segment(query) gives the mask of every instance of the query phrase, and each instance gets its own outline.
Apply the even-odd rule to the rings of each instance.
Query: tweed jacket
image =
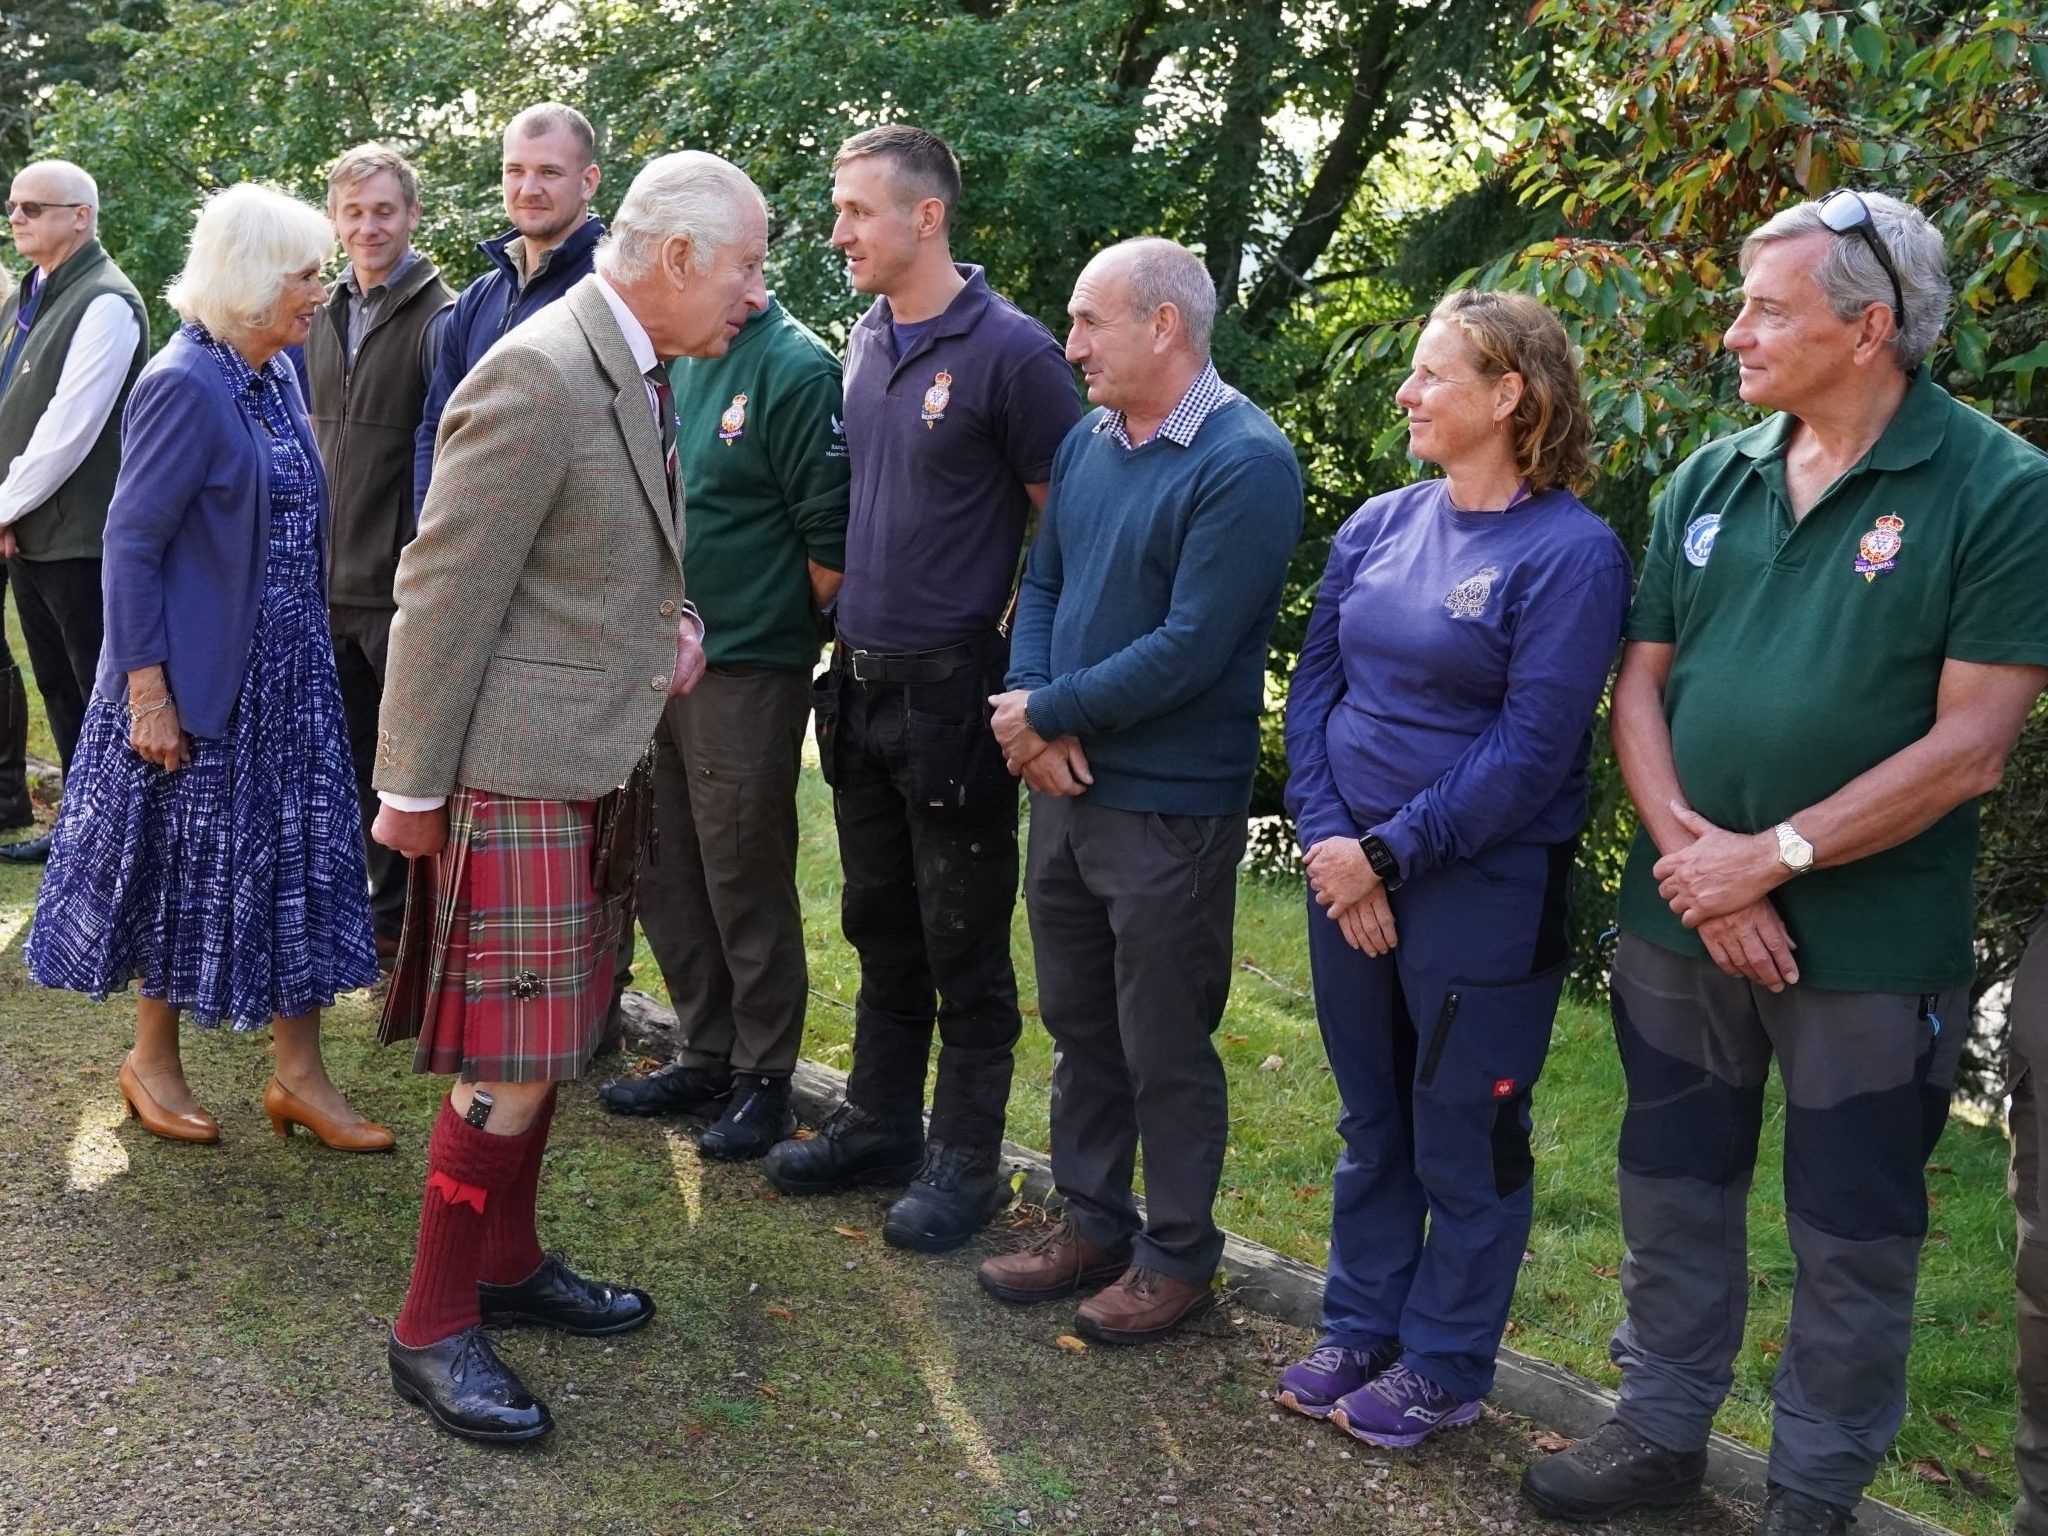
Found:
[[[500,340],[457,387],[441,420],[432,482],[415,536],[399,560],[374,785],[395,795],[449,795],[460,785],[510,796],[565,800],[593,799],[622,784],[653,736],[670,691],[683,600],[681,506],[670,504],[660,442],[643,377],[595,279],[586,276],[565,296]]]

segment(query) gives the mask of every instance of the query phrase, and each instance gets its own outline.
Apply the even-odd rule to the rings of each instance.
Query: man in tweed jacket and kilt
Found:
[[[383,803],[372,835],[412,860],[405,929],[384,1019],[385,1039],[416,1038],[415,1070],[459,1074],[431,1135],[415,1269],[388,1348],[394,1387],[451,1432],[482,1441],[523,1441],[546,1433],[553,1420],[491,1348],[482,1324],[533,1323],[584,1336],[620,1333],[649,1321],[655,1306],[645,1292],[585,1280],[538,1246],[534,1196],[559,1082],[579,1077],[598,1039],[610,999],[612,959],[647,820],[645,756],[665,703],[702,674],[701,627],[682,590],[682,494],[674,479],[674,413],[664,365],[677,356],[718,356],[765,303],[766,204],[744,172],[712,155],[686,151],[654,159],[632,183],[589,277],[493,347],[454,392],[440,426],[432,488],[399,569],[375,783]]]

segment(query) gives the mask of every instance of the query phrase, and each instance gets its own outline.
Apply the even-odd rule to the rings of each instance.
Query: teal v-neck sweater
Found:
[[[1013,633],[1009,686],[1033,691],[1026,715],[1046,738],[1075,734],[1084,746],[1095,783],[1085,794],[1096,803],[1139,813],[1218,815],[1245,812],[1259,753],[1267,646],[1303,517],[1302,477],[1290,445],[1270,419],[1239,395],[1210,414],[1188,447],[1159,436],[1132,449],[1119,445],[1096,411],[1073,429],[1055,459],[1044,520],[1028,560]]]

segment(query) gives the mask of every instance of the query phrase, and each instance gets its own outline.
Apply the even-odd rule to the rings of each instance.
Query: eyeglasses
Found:
[[[1837,235],[1855,235],[1865,243],[1889,279],[1894,295],[1893,312],[1896,326],[1902,333],[1905,319],[1901,281],[1891,255],[1876,231],[1874,218],[1866,201],[1855,190],[1840,188],[1825,194],[1816,205],[1821,221],[1828,230]]]
[[[5,210],[8,218],[12,219],[18,211],[25,219],[32,221],[41,217],[46,210],[54,208],[74,209],[89,205],[76,202],[44,202],[28,200],[10,200],[5,203]]]

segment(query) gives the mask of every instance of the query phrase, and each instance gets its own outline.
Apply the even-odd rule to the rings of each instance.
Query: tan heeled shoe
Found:
[[[344,1122],[324,1113],[289,1090],[274,1077],[265,1086],[263,1106],[276,1136],[287,1137],[293,1125],[303,1126],[328,1148],[351,1152],[375,1152],[391,1150],[395,1143],[395,1134],[383,1125],[363,1120]]]
[[[144,1128],[160,1138],[176,1141],[202,1144],[217,1143],[220,1138],[220,1127],[214,1117],[202,1108],[189,1113],[173,1114],[163,1109],[154,1099],[133,1069],[130,1057],[124,1056],[117,1075],[118,1088],[127,1104],[129,1116],[140,1120]]]

